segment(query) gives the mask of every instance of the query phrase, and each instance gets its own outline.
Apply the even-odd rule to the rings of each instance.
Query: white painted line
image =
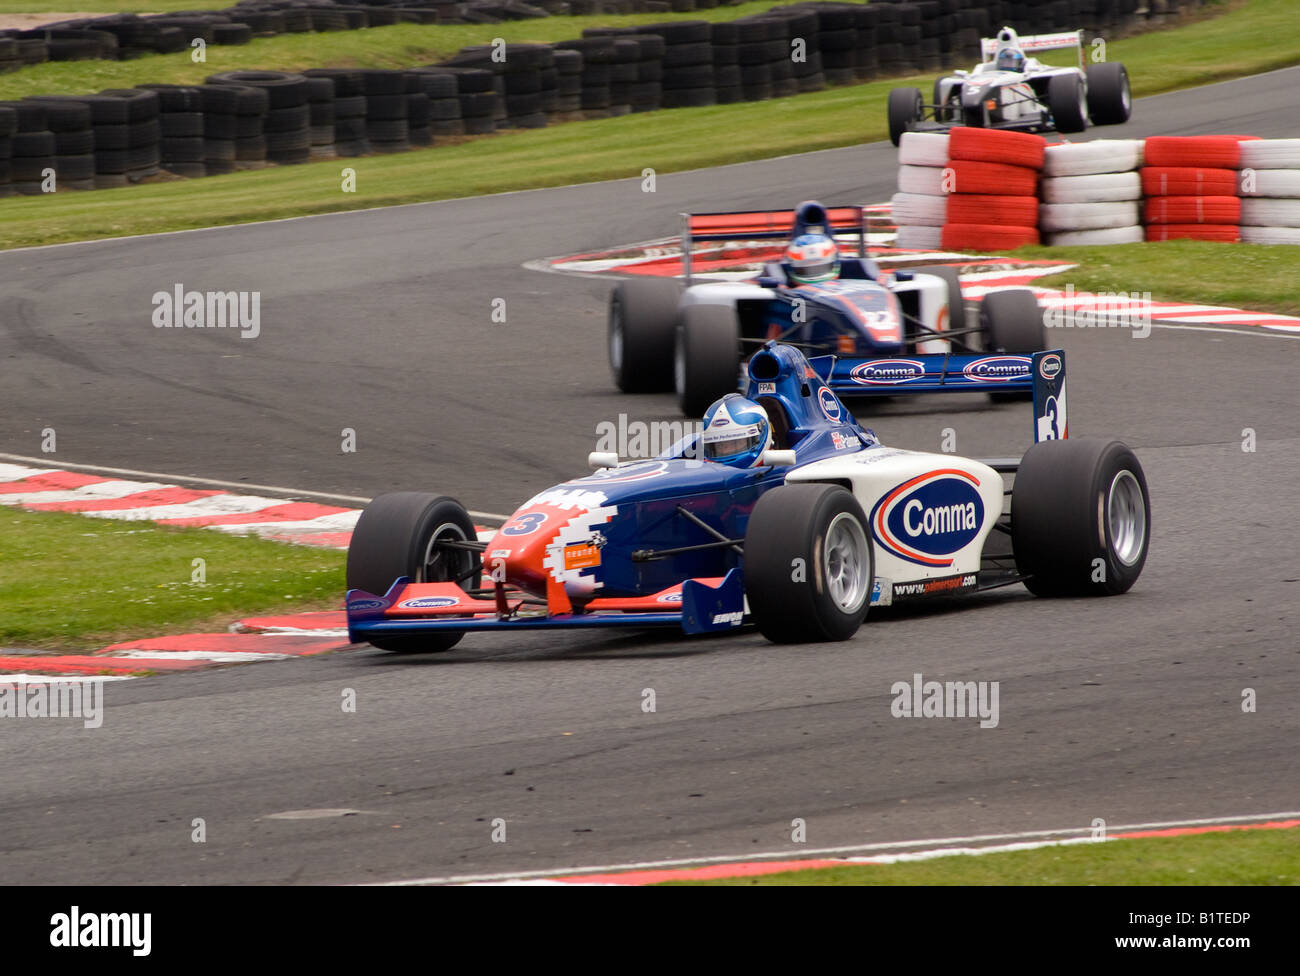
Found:
[[[886,852],[903,848],[933,848],[1001,841],[1022,841],[1037,838],[1065,838],[1081,834],[1090,835],[1093,828],[1089,826],[1044,830],[954,837],[821,848],[806,848],[761,852],[744,852],[727,855],[578,867],[566,867],[520,872],[502,872],[474,875],[431,877],[384,883],[389,886],[467,883],[475,881],[498,881],[649,870],[711,864],[742,863],[765,860],[810,859],[825,856],[864,854],[871,851]],[[1300,817],[1300,811],[1107,826],[1107,834],[1148,830],[1273,821]]]
[[[200,660],[218,663],[241,663],[289,659],[297,656],[282,653],[199,651],[176,651],[164,650],[133,649],[119,651],[103,656],[107,659],[138,658],[176,660]]]

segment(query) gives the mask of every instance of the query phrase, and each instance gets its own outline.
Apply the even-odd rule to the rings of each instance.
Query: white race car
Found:
[[[919,88],[895,88],[888,99],[888,122],[892,142],[898,146],[903,133],[910,131],[944,131],[956,125],[1038,132],[1055,130],[1064,133],[1084,132],[1090,120],[1095,125],[1123,124],[1131,115],[1131,94],[1127,72],[1121,62],[1103,62],[1084,65],[1082,31],[1020,37],[1010,27],[1003,27],[996,38],[981,39],[983,62],[969,72],[961,71],[935,80],[933,104],[927,104]],[[1078,54],[1078,66],[1053,68],[1044,65],[1031,55],[1039,51],[1072,47]]]

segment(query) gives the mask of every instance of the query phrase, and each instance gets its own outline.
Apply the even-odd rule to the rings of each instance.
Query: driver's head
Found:
[[[1024,71],[1025,57],[1021,51],[1013,47],[1004,47],[999,51],[997,59],[997,69],[1002,70],[1020,72]]]
[[[743,468],[754,467],[771,443],[771,426],[765,411],[761,406],[737,393],[731,393],[716,401],[706,413],[700,441],[702,454],[705,459]]]
[[[839,273],[838,249],[833,239],[826,234],[803,234],[790,242],[785,251],[785,261],[790,279],[799,284],[823,282],[836,278]]]

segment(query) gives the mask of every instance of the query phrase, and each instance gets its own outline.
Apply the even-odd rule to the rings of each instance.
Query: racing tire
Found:
[[[1037,227],[990,224],[964,224],[948,223],[941,230],[940,245],[944,250],[1003,251],[1041,243]]]
[[[1241,165],[1241,137],[1221,135],[1201,136],[1161,136],[1146,138],[1144,146],[1144,165],[1158,167],[1187,167],[1239,169]]]
[[[702,417],[715,400],[737,389],[739,374],[739,334],[735,313],[732,307],[719,305],[688,305],[682,309],[676,332],[674,355],[674,385],[682,412],[691,417]]]
[[[1118,62],[1104,62],[1090,65],[1086,68],[1087,88],[1087,110],[1090,121],[1095,125],[1123,124],[1129,120],[1132,106],[1129,79],[1123,64]]]
[[[1096,203],[1043,203],[1039,209],[1039,225],[1044,232],[1055,232],[1100,229],[1132,226],[1139,223],[1139,206],[1137,201],[1120,201]]]
[[[1300,227],[1300,199],[1249,198],[1238,201],[1240,208],[1240,224],[1259,227]]]
[[[953,266],[940,266],[926,266],[910,269],[915,273],[927,274],[943,279],[947,288],[948,313],[947,311],[948,329],[962,329],[965,325],[965,304],[961,287],[959,271]],[[955,341],[962,342],[961,336]]]
[[[1174,196],[1231,196],[1237,193],[1237,171],[1232,169],[1197,167],[1143,167],[1139,172],[1144,194],[1149,197]]]
[[[874,557],[866,515],[854,495],[840,485],[812,484],[785,484],[762,495],[752,511],[746,530],[744,548],[744,572],[746,593],[753,621],[766,639],[779,644],[838,641],[852,637],[864,622],[871,602],[874,573]]]
[[[896,224],[941,227],[945,224],[949,197],[940,195],[901,193],[893,194],[890,205],[890,213]]]
[[[1240,231],[1242,242],[1256,244],[1281,245],[1300,245],[1300,228],[1288,227],[1243,226]]]
[[[363,590],[382,597],[399,577],[408,577],[414,582],[452,581],[470,571],[479,558],[476,553],[465,551],[434,552],[432,543],[442,538],[476,541],[476,529],[465,508],[453,498],[420,492],[398,492],[379,495],[366,506],[353,531],[347,555],[346,572],[347,588]],[[430,634],[408,637],[391,637],[370,642],[380,649],[404,653],[447,651],[461,640],[463,632],[441,631]],[[460,581],[462,586],[478,587],[478,575]]]
[[[952,172],[948,169],[936,166],[903,164],[898,167],[898,190],[903,193],[931,196],[941,196],[945,194],[945,174]],[[916,133],[907,133],[908,138]]]
[[[894,243],[894,248],[906,250],[938,250],[942,245],[942,227],[915,225],[899,225]]]
[[[947,199],[947,222],[958,224],[995,224],[1026,227],[1036,226],[1039,221],[1039,203],[1037,197],[1025,195],[969,194],[960,193],[950,195]]]
[[[673,279],[632,279],[619,283],[610,294],[608,313],[607,343],[610,366],[617,386],[623,393],[650,393],[673,389],[674,350],[679,303],[684,287]]]
[[[1243,176],[1241,185],[1236,194],[1244,198],[1300,198],[1300,166],[1295,169],[1254,170],[1249,179]]]
[[[1145,563],[1150,535],[1150,500],[1143,469],[1132,451],[1121,442],[1095,438],[1040,441],[1025,452],[1012,488],[1011,533],[1017,572],[1028,577],[1024,585],[1037,596],[1117,595],[1128,590],[1138,578]]]
[[[948,168],[952,173],[953,192],[963,194],[1014,195],[1037,196],[1038,172],[1035,168],[986,161],[952,160]]]
[[[1043,313],[1032,291],[1028,289],[1008,289],[986,294],[980,304],[979,321],[986,351],[992,353],[1029,354],[1047,349],[1046,328]],[[1008,403],[1032,400],[1032,391],[992,392],[988,394],[991,403]]]
[[[1087,119],[1085,87],[1081,78],[1074,74],[1051,75],[1048,87],[1048,104],[1056,130],[1062,133],[1077,133],[1085,131],[1087,127]]]
[[[902,135],[909,130],[910,125],[924,117],[924,101],[920,89],[913,88],[894,88],[888,96],[887,111],[888,123],[891,142],[896,146],[899,146]]]

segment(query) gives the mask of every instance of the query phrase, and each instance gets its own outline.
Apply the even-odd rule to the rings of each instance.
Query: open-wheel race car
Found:
[[[872,606],[1022,583],[1037,595],[1119,594],[1129,589],[1143,570],[1150,529],[1148,489],[1134,452],[1115,440],[1066,438],[1065,360],[1060,350],[1023,357],[1033,372],[1034,443],[1021,459],[977,460],[887,447],[856,421],[826,382],[830,359],[810,361],[794,346],[771,342],[749,358],[745,393],[730,394],[711,407],[704,426],[652,460],[620,462],[615,455],[591,455],[593,471],[530,497],[490,538],[481,541],[466,509],[452,498],[417,491],[379,495],[357,522],[348,553],[346,610],[351,641],[404,653],[450,649],[468,632],[548,628],[667,627],[690,634],[733,630],[752,622],[769,640],[784,643],[846,639],[856,633]]]
[[[809,357],[836,356],[827,383],[836,394],[854,396],[928,392],[987,392],[995,398],[1027,398],[1033,389],[1025,355],[1046,349],[1044,316],[1031,289],[1004,289],[988,294],[980,304],[976,323],[968,324],[958,271],[945,265],[885,272],[870,258],[840,256],[834,237],[857,236],[857,254],[866,254],[866,214],[861,206],[827,207],[810,200],[791,210],[685,215],[681,247],[686,281],[669,278],[630,278],[619,283],[609,296],[608,355],[616,385],[626,393],[643,393],[675,389],[684,414],[698,417],[711,402],[745,382],[741,364],[764,343],[774,340],[799,346]],[[692,254],[699,243],[789,240],[782,261],[768,261],[754,280],[695,281]],[[836,248],[822,271],[821,254],[803,258],[808,241]]]
[[[1084,65],[1082,31],[1019,37],[1012,28],[1003,27],[996,38],[981,39],[982,62],[969,72],[962,70],[934,81],[933,103],[926,103],[920,88],[894,88],[888,97],[887,114],[891,141],[897,146],[906,131],[945,131],[954,126],[972,126],[1034,132],[1055,131],[1068,134],[1085,131],[1090,121],[1096,125],[1121,124],[1129,119],[1132,107],[1129,80],[1123,63],[1106,61]],[[1073,47],[1078,53],[1078,66],[1048,67],[1025,53]]]

